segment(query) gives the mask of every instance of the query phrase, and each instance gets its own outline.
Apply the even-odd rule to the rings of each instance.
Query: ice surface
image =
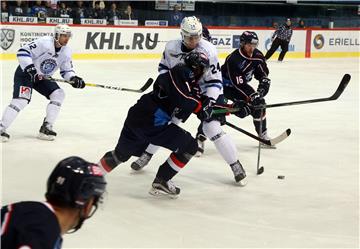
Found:
[[[173,179],[183,190],[178,200],[158,199],[149,195],[148,191],[159,165],[168,157],[169,151],[162,149],[141,173],[136,174],[131,171],[130,164],[135,158],[120,166],[108,176],[108,195],[102,209],[75,234],[64,236],[64,248],[139,247],[308,247],[316,248],[337,247],[358,247],[359,237],[359,60],[355,59],[308,59],[287,60],[283,63],[269,62],[272,82],[270,92],[266,99],[268,104],[329,96],[335,91],[344,73],[350,73],[353,77],[348,87],[337,101],[297,106],[273,108],[267,111],[269,136],[276,136],[287,128],[292,128],[292,135],[274,150],[261,150],[261,164],[266,169],[262,176],[256,176],[257,142],[228,127],[223,128],[235,140],[240,160],[247,171],[249,184],[244,188],[235,186],[230,168],[222,159],[211,142],[207,142],[205,155],[201,158],[195,158]],[[47,176],[58,161],[67,156],[77,155],[96,163],[104,153],[114,148],[129,107],[139,98],[139,94],[88,87],[82,90],[74,89],[68,85],[62,85],[66,92],[66,98],[55,128],[59,135],[55,142],[41,141],[35,138],[44,116],[47,100],[36,92],[31,102],[8,130],[12,139],[2,146],[2,204],[24,200],[43,200]],[[157,61],[74,61],[77,73],[88,82],[138,88],[150,77],[156,78]],[[1,112],[11,99],[13,74],[17,65],[15,61],[2,61]],[[254,133],[251,117],[242,120],[230,116],[230,121]],[[199,121],[194,116],[183,126],[195,135]],[[278,180],[277,175],[284,175],[286,179]]]

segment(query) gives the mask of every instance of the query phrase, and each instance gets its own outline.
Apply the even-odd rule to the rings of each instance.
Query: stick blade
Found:
[[[291,129],[287,129],[287,130],[278,136],[274,138],[269,140],[270,144],[271,145],[273,146],[281,142],[287,138],[291,133]]]
[[[337,89],[334,94],[329,98],[332,100],[336,100],[343,92],[347,86],[350,81],[351,77],[351,75],[349,74],[345,74],[342,79]]]

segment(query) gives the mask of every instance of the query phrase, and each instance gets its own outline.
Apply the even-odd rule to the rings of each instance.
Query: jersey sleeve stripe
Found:
[[[28,54],[31,54],[29,51],[22,48],[21,47],[18,51],[18,54],[20,52],[24,52]]]
[[[11,204],[7,206],[7,214],[6,212],[3,222],[2,220],[1,231],[1,235],[5,234],[6,231],[9,225],[10,220],[13,209],[13,208],[12,204]]]
[[[27,54],[17,54],[17,57],[30,57],[31,59],[31,56]]]
[[[165,65],[161,63],[159,63],[159,70],[164,70],[162,69],[169,70],[169,68]]]
[[[209,84],[205,85],[205,88],[216,87],[219,89],[222,89],[223,88],[221,84]]]

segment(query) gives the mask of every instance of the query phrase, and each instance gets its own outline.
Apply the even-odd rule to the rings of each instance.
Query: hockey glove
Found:
[[[251,108],[243,101],[238,101],[233,104],[233,108],[237,108],[241,109],[239,110],[240,111],[233,113],[237,116],[241,118],[245,118],[247,116],[251,114]]]
[[[198,118],[202,121],[206,121],[210,120],[213,114],[213,104],[215,103],[215,99],[214,99],[210,97],[206,97],[206,98],[202,103],[202,108],[197,114]]]
[[[29,79],[31,83],[33,83],[37,81],[42,79],[42,77],[38,75],[37,71],[34,65],[35,64],[32,64],[28,65],[25,69],[24,67],[24,72],[27,73],[28,79]]]
[[[85,87],[85,83],[83,79],[77,76],[74,76],[70,78],[70,80],[72,83],[71,82],[72,87],[77,88],[83,88]]]
[[[250,105],[253,107],[262,106],[260,105],[265,105],[265,101],[258,92],[256,92],[252,93],[249,97],[250,97]]]
[[[257,89],[257,92],[262,96],[260,97],[265,97],[267,94],[269,90],[271,81],[269,78],[263,77],[265,78],[262,78]]]

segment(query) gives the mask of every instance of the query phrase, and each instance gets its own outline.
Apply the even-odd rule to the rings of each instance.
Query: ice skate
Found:
[[[153,155],[145,151],[138,159],[131,164],[131,168],[136,171],[138,171],[145,167],[150,161]]]
[[[172,181],[167,181],[167,182],[162,179],[156,177],[153,182],[152,184],[152,188],[150,189],[149,194],[156,196],[168,196],[172,198],[177,198],[180,193],[180,188],[176,187]]]
[[[240,162],[238,161],[230,165],[231,168],[234,174],[234,177],[237,184],[241,186],[245,186],[247,183],[246,179],[245,181],[246,175],[245,170],[243,168]]]
[[[55,138],[57,134],[56,132],[52,130],[52,125],[45,121],[45,118],[42,125],[40,128],[38,138],[42,140],[52,141],[56,139]]]

